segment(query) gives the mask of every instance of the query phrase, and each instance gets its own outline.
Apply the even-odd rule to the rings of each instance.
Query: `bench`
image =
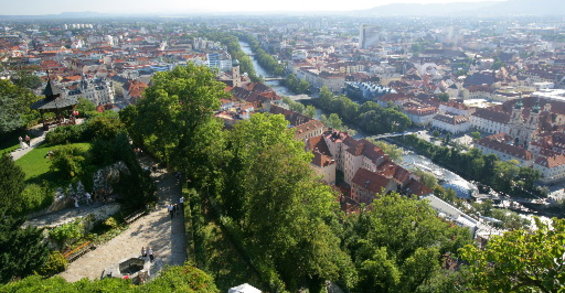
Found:
[[[68,260],[66,261],[71,262],[77,259],[89,251],[96,248],[96,247],[93,242],[89,241],[88,241],[73,249],[68,251],[63,254],[63,256]]]
[[[140,218],[148,212],[144,209],[143,209],[135,212],[124,218],[124,220],[128,225],[132,223],[138,219]]]

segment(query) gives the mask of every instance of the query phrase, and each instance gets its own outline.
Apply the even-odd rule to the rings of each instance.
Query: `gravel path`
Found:
[[[34,138],[30,140],[30,147],[24,148],[25,149],[19,148],[11,153],[12,159],[15,161],[22,157],[26,154],[30,152],[32,150],[37,146],[41,144],[45,139],[46,132],[44,132],[41,136]]]
[[[172,174],[160,170],[152,174],[156,182],[158,189],[159,201],[156,209],[131,224],[128,229],[108,242],[102,245],[71,263],[66,271],[59,275],[68,281],[74,282],[83,278],[98,279],[106,268],[114,266],[122,260],[132,257],[138,257],[142,247],[152,246],[156,258],[151,270],[151,276],[155,276],[158,271],[165,265],[182,265],[186,259],[186,255],[183,217],[181,211],[171,220],[165,205],[171,202],[178,203],[181,191],[176,179]]]

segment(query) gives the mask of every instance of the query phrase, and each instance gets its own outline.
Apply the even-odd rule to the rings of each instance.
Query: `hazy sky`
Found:
[[[89,11],[107,13],[121,13],[125,14],[144,13],[179,13],[202,12],[257,11],[332,11],[364,9],[386,4],[402,2],[419,3],[475,2],[486,1],[484,0],[378,0],[350,0],[346,1],[340,0],[256,0],[0,0],[0,15],[20,15],[57,14],[63,12],[76,12]]]

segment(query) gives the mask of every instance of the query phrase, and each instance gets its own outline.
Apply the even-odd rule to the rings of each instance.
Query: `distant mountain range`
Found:
[[[466,2],[458,2],[443,4],[426,4],[400,3],[381,6],[370,9],[354,12],[358,15],[365,16],[478,16],[487,17],[528,16],[565,16],[565,0],[508,0],[495,2],[491,1],[479,2],[472,3]]]

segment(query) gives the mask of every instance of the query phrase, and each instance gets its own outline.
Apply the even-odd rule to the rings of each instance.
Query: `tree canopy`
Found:
[[[40,268],[47,259],[49,250],[43,240],[42,231],[32,227],[22,228],[22,225],[25,219],[21,217],[7,213],[6,209],[0,209],[0,284],[16,278],[24,277],[31,274]]]
[[[10,283],[0,287],[1,292],[19,293],[20,292],[38,292],[53,293],[60,292],[77,293],[113,292],[136,293],[147,292],[158,293],[162,292],[215,293],[219,292],[211,276],[189,264],[179,266],[173,266],[165,269],[160,275],[150,282],[142,285],[134,285],[128,280],[113,278],[107,278],[100,280],[93,281],[85,279],[72,283],[67,282],[62,278],[58,276],[46,279],[40,276],[34,276],[28,277],[19,281]]]
[[[565,220],[554,218],[552,228],[536,218],[536,225],[538,229],[532,232],[519,229],[507,232],[502,236],[496,236],[491,238],[483,250],[475,246],[469,245],[461,250],[462,258],[469,263],[469,271],[471,275],[471,283],[475,290],[493,292],[561,292],[565,287]]]
[[[30,110],[30,105],[39,99],[28,89],[23,88],[14,84],[8,80],[0,80],[0,134],[6,133],[26,126],[29,123],[37,119],[38,117],[38,112]]]
[[[232,156],[227,168],[224,192],[219,196],[227,215],[234,219],[243,236],[245,247],[262,263],[273,268],[290,290],[296,290],[302,286],[319,287],[324,279],[349,280],[353,277],[349,258],[339,246],[339,239],[330,224],[336,215],[337,207],[334,200],[335,196],[329,187],[317,182],[308,166],[312,155],[304,151],[304,146],[302,142],[294,140],[292,131],[287,128],[288,123],[282,115],[254,114],[250,120],[238,123],[230,135],[231,139],[229,150]],[[297,262],[302,265],[296,267]]]
[[[186,172],[192,177],[205,176],[211,175],[211,169],[217,159],[212,156],[221,153],[222,145],[222,124],[211,115],[220,105],[220,99],[228,96],[223,90],[225,85],[215,80],[215,74],[205,67],[190,64],[187,66],[180,66],[169,72],[157,73],[153,78],[150,87],[145,91],[144,96],[137,105],[128,107],[120,112],[120,117],[125,124],[131,137],[139,145],[143,145],[151,153],[155,155],[170,166]]]
[[[449,273],[440,267],[442,260],[455,254],[459,248],[466,244],[470,243],[470,234],[467,229],[455,227],[437,217],[435,211],[424,201],[393,194],[378,198],[373,203],[372,208],[366,210],[357,215],[351,215],[348,221],[348,229],[344,238],[359,274],[359,282],[355,288],[357,292],[414,292],[437,281],[437,276]]]

